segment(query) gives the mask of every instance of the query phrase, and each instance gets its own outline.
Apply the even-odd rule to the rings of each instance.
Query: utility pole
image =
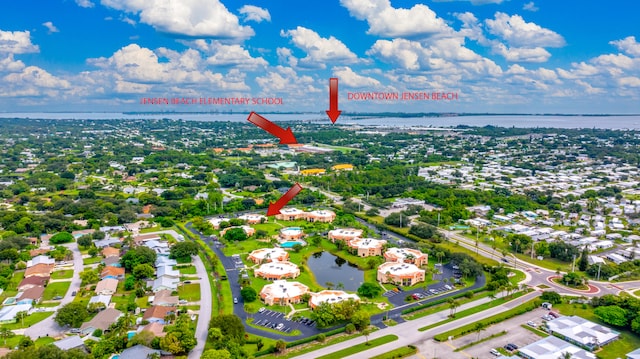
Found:
[[[600,279],[600,278],[601,262],[599,262],[597,277],[598,282]]]
[[[574,253],[572,263],[572,272],[574,272],[575,268],[575,262],[576,256]]]

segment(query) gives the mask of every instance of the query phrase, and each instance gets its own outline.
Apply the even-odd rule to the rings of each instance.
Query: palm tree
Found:
[[[455,312],[456,308],[460,306],[459,302],[452,298],[449,298],[447,301],[448,305],[449,303],[450,313],[450,317],[455,317]]]
[[[572,354],[569,352],[564,352],[557,358],[560,359],[570,359],[572,358]]]
[[[436,259],[437,257],[440,264],[442,263],[442,258],[444,257],[444,253],[441,251],[439,251],[435,253],[436,257]]]
[[[6,327],[2,326],[1,328],[0,326],[0,338],[1,336],[4,340],[4,344],[6,347],[6,342],[7,338],[13,337],[15,334],[11,330]]]
[[[477,337],[476,342],[479,341],[479,337],[481,332],[485,330],[486,330],[484,325],[480,322],[476,322],[474,327],[474,331],[477,333]]]
[[[366,345],[369,345],[368,340],[368,336],[373,332],[368,328],[366,328],[362,330],[362,335],[365,336],[366,341]]]

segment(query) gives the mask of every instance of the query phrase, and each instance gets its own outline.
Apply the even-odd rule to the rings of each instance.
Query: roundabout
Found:
[[[584,285],[589,289],[583,289],[573,288],[562,284],[557,281],[563,277],[559,275],[553,275],[547,277],[547,282],[551,284],[573,292],[592,295],[600,292],[600,288],[596,286],[588,283]]]

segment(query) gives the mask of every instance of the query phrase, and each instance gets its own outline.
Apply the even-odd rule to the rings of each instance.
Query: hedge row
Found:
[[[316,341],[319,335],[322,334],[327,337],[331,336],[345,332],[346,328],[342,327],[333,330],[315,335],[290,342],[286,343],[286,348],[290,348],[311,342]],[[269,354],[275,353],[276,349],[274,345],[271,345],[270,347],[254,353],[253,356],[257,357]]]
[[[501,313],[463,326],[434,336],[435,341],[446,341],[451,336],[456,338],[476,331],[476,323],[481,323],[484,327],[504,321],[518,315],[520,315],[535,309],[540,305],[540,300],[537,299],[533,300]]]

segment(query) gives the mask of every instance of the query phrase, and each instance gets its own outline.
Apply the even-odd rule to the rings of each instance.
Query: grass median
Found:
[[[394,335],[387,335],[382,337],[371,340],[367,342],[358,344],[348,348],[341,350],[322,356],[321,356],[316,359],[340,359],[372,348],[398,340],[398,336]]]

